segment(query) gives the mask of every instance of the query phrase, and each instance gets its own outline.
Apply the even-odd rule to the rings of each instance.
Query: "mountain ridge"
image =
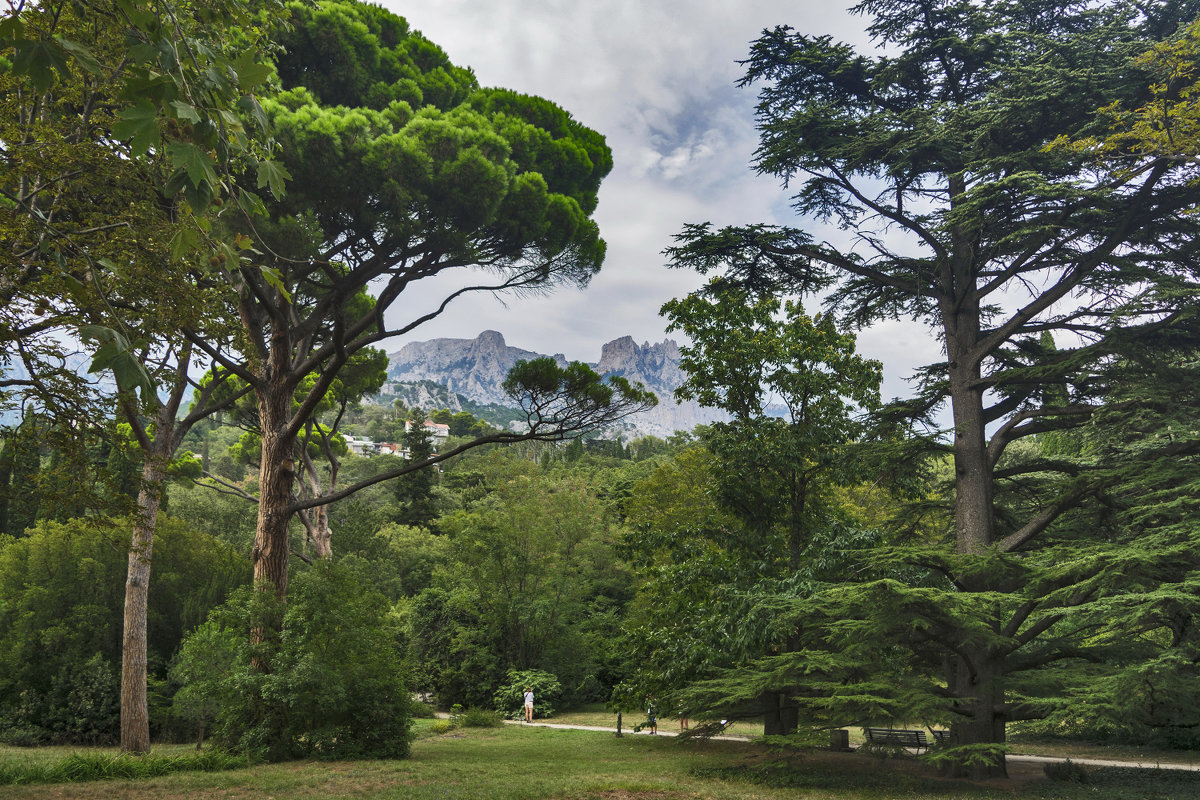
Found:
[[[388,380],[401,384],[431,381],[476,403],[512,406],[502,388],[502,382],[518,360],[531,360],[545,354],[508,345],[500,332],[486,329],[473,339],[441,338],[408,343],[389,355]],[[693,402],[676,403],[673,393],[687,376],[679,366],[681,355],[679,345],[670,338],[655,344],[645,342],[639,345],[631,336],[623,336],[604,344],[598,361],[588,365],[604,377],[616,375],[645,386],[658,396],[659,406],[631,417],[617,429],[633,433],[667,436],[678,430],[690,430],[697,425],[726,418],[719,410],[705,408]],[[562,367],[569,362],[562,353],[548,356]]]

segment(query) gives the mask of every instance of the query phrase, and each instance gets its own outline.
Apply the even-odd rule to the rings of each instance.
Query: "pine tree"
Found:
[[[764,672],[789,669],[826,689],[825,708],[858,719],[866,709],[951,723],[953,748],[944,753],[952,772],[982,777],[1004,774],[1003,745],[1008,722],[1045,715],[1034,674],[1079,656],[1079,638],[1066,634],[1081,605],[1097,598],[1091,589],[1104,561],[1091,552],[1102,540],[1064,538],[1063,528],[1081,504],[1103,492],[1111,478],[1091,465],[1026,453],[1030,437],[1091,423],[1106,397],[1095,376],[1136,342],[1162,337],[1194,307],[1200,232],[1189,165],[1151,152],[1120,150],[1098,162],[1094,152],[1055,144],[1061,138],[1080,142],[1105,131],[1109,117],[1096,111],[1118,100],[1135,108],[1150,99],[1150,76],[1135,58],[1197,16],[1192,2],[1063,7],[1059,2],[982,5],[954,0],[866,0],[858,6],[883,54],[860,56],[851,47],[779,26],[753,43],[744,85],[760,84],[758,170],[786,181],[798,212],[839,224],[856,238],[842,249],[793,228],[688,226],[670,253],[676,265],[724,273],[725,282],[784,293],[824,291],[843,321],[857,326],[898,316],[926,321],[945,345],[945,358],[923,370],[920,396],[890,409],[891,419],[927,422],[946,403],[953,427],[925,440],[927,458],[947,453],[954,461],[948,537],[942,542],[924,540],[862,556],[895,576],[821,594],[821,603],[797,603],[780,621],[822,620],[835,632],[807,663],[763,663]],[[908,445],[895,459],[911,458],[916,449]],[[1058,348],[1041,344],[1048,331]]]
[[[395,498],[399,506],[396,522],[408,525],[428,528],[437,517],[432,491],[436,478],[435,465],[407,473],[395,482]],[[426,425],[427,417],[422,409],[414,408],[405,424],[406,428],[403,440],[407,460],[415,464],[428,460],[434,453],[432,435]]]

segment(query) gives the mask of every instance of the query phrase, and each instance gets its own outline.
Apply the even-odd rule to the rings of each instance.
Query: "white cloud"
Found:
[[[604,0],[441,0],[421,4],[383,0],[383,5],[406,17],[411,25],[443,48],[456,64],[473,68],[482,85],[500,86],[549,98],[604,135],[614,153],[614,169],[602,186],[596,217],[609,248],[605,266],[585,290],[561,289],[550,296],[509,300],[480,296],[459,300],[447,315],[412,332],[404,341],[442,337],[471,338],[484,329],[500,330],[512,345],[593,362],[603,343],[624,335],[653,342],[665,338],[665,323],[657,314],[662,303],[700,286],[704,279],[692,273],[665,269],[662,251],[686,222],[710,221],[717,225],[771,222],[796,225],[784,192],[773,179],[755,175],[750,167],[757,141],[753,115],[754,89],[736,89],[751,42],[766,28],[786,23],[806,33],[825,34],[866,46],[861,20],[826,2],[768,0]],[[862,350],[885,361],[890,389],[903,390],[898,378],[925,361],[924,330],[901,324],[867,332],[860,338]],[[454,282],[442,281],[407,294],[398,313],[408,317],[439,302]],[[836,239],[841,232],[821,230],[817,235]]]

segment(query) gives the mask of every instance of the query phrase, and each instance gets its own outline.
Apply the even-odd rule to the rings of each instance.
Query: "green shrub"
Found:
[[[410,711],[412,719],[431,719],[435,717],[435,709],[433,705],[419,700],[413,700]]]
[[[409,753],[411,700],[404,682],[399,633],[386,600],[354,571],[337,563],[321,561],[292,580],[286,609],[281,609],[272,591],[242,590],[212,616],[217,630],[202,628],[183,645],[176,673],[189,678],[184,688],[193,704],[215,698],[217,709],[213,740],[232,750],[271,760],[298,758],[403,757]],[[213,637],[228,645],[232,661],[225,670],[209,663],[217,648]],[[260,644],[249,645],[252,630],[267,631]],[[251,663],[262,663],[267,669],[256,669]]]
[[[520,671],[511,668],[507,673],[507,683],[496,692],[494,698],[494,707],[512,719],[524,718],[524,692],[527,686],[534,692],[534,717],[548,717],[552,716],[562,696],[562,688],[557,678],[552,674],[539,670],[528,670]]]
[[[117,672],[101,654],[97,653],[82,665],[67,665],[52,686],[53,694],[62,697],[63,701],[54,705],[45,716],[45,726],[51,730],[54,741],[68,741],[94,745],[114,743],[119,737],[120,711],[119,677]]]
[[[450,720],[442,719],[436,719],[430,726],[430,730],[437,735],[441,735],[447,733],[455,728],[455,726]]]
[[[52,676],[44,694],[29,687],[18,693],[16,700],[0,711],[0,742],[18,746],[34,746],[67,742],[94,745],[113,744],[119,736],[119,679],[115,669],[99,652],[82,663],[64,663],[57,675]]]
[[[484,728],[497,727],[502,724],[502,716],[500,712],[486,709],[475,708],[471,708],[460,714],[459,724],[465,727],[473,727]]]
[[[412,601],[410,608],[415,688],[433,693],[444,702],[455,702],[478,706],[489,705],[497,688],[503,681],[501,663],[496,651],[494,636],[479,614],[477,595],[460,587],[450,592],[435,588],[426,589]]]

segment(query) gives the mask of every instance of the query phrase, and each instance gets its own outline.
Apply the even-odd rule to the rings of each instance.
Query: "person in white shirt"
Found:
[[[531,723],[533,718],[534,696],[532,689],[530,687],[526,687],[524,694],[525,722]]]

